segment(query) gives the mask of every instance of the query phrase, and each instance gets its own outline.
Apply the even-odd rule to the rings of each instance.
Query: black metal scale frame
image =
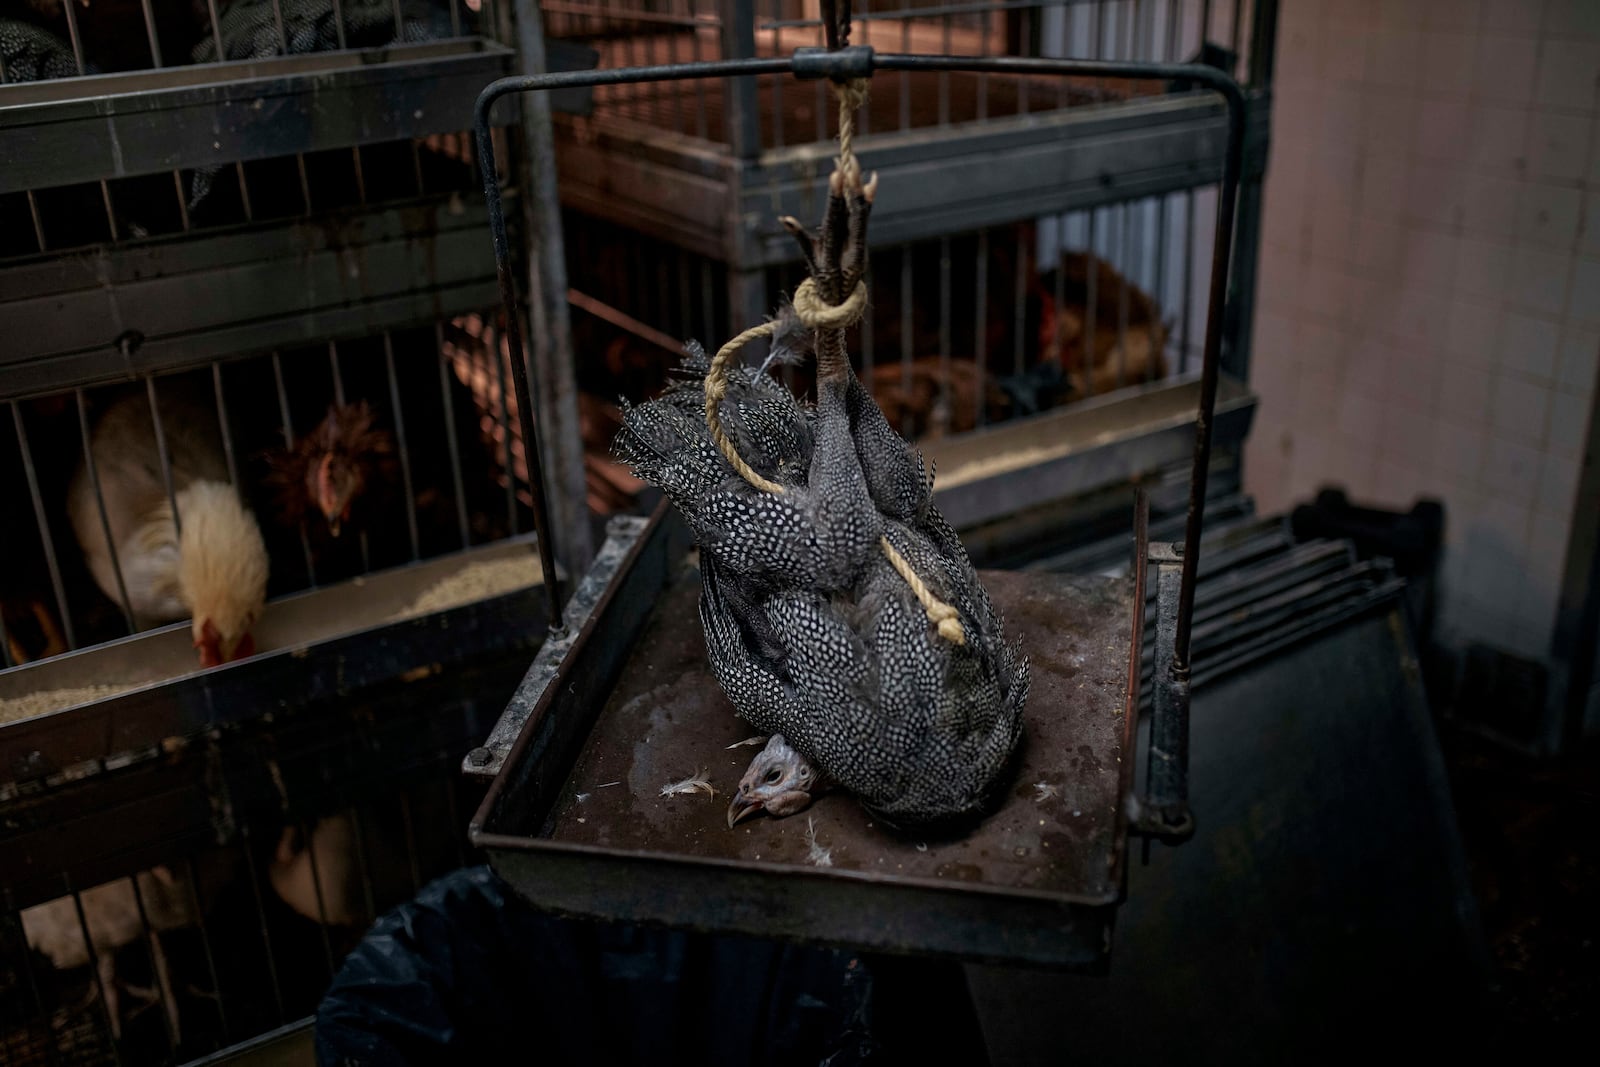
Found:
[[[1187,785],[1190,644],[1214,410],[1217,391],[1236,207],[1241,179],[1246,110],[1244,94],[1230,75],[1210,66],[1034,58],[925,55],[878,53],[868,46],[799,49],[790,57],[746,59],[510,77],[493,82],[478,96],[475,125],[522,434],[528,450],[534,519],[544,573],[554,575],[554,552],[534,413],[534,397],[521,334],[514,261],[507,233],[496,155],[490,131],[490,113],[498,99],[514,94],[661,81],[788,74],[804,80],[869,78],[878,71],[966,72],[1028,76],[1069,76],[1185,82],[1220,94],[1227,109],[1227,138],[1216,221],[1186,527],[1183,543],[1152,545],[1145,563],[1154,567],[1158,597],[1152,727],[1144,796],[1126,796],[1128,824],[1134,830],[1177,842],[1193,831]],[[567,639],[561,589],[553,580],[545,584],[553,635]],[[839,43],[841,34],[831,29],[832,2],[823,4],[830,43]],[[849,25],[847,5],[838,25]]]

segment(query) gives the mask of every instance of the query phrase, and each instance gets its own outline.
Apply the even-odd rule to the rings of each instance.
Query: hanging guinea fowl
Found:
[[[744,332],[709,360],[697,345],[689,344],[681,381],[656,400],[627,409],[614,449],[639,477],[662,488],[683,515],[698,540],[703,583],[700,610],[711,667],[739,715],[772,737],[747,770],[727,813],[729,826],[758,811],[781,817],[804,809],[822,789],[835,785],[855,795],[876,816],[893,825],[942,823],[979,815],[1002,787],[1019,742],[1028,684],[1027,662],[1004,639],[1002,625],[958,538],[932,502],[932,478],[919,454],[897,436],[851,368],[844,335],[866,306],[866,226],[878,180],[864,180],[850,149],[853,113],[865,98],[865,81],[840,86],[840,152],[820,233],[812,235],[790,217],[782,223],[800,242],[810,275],[774,321]],[[817,404],[804,408],[777,382],[736,359],[743,343],[769,335],[779,359],[814,354],[817,362]]]

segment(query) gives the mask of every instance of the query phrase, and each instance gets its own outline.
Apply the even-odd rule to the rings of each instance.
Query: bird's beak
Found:
[[[764,808],[761,800],[753,799],[741,792],[735,795],[729,806],[727,814],[727,825],[730,830],[738,823],[748,817],[755,815]]]

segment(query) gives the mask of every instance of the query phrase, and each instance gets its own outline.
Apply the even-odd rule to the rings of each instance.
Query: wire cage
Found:
[[[1015,74],[915,71],[878,76],[860,121],[856,142],[895,194],[875,211],[870,313],[858,329],[858,370],[893,424],[925,443],[1144,387],[1192,384],[1205,308],[1205,284],[1225,130],[1215,98],[1186,84],[1105,77],[1047,78]],[[779,216],[814,214],[833,155],[825,87],[766,76],[597,86],[590,113],[555,116],[559,189],[539,191],[562,202],[574,349],[592,357],[578,362],[578,387],[592,427],[615,427],[615,396],[641,397],[660,389],[688,336],[709,343],[767,315],[803,275]],[[1252,99],[1234,291],[1240,299],[1225,338],[1225,368],[1234,381],[1245,378],[1275,4],[1171,0],[1062,0],[1042,3],[861,4],[853,12],[852,41],[901,52],[1165,62],[1194,59],[1246,76]],[[546,35],[595,49],[601,69],[779,55],[824,41],[817,3],[752,3],[546,4]],[[625,509],[636,487],[614,470],[605,477],[603,434],[586,436],[593,505]],[[785,370],[790,385],[804,392],[806,375]]]
[[[469,694],[504,691],[521,671],[525,652],[417,685],[392,684],[366,693],[357,706],[347,700],[324,702],[289,720],[249,723],[180,745],[175,738],[161,758],[91,778],[7,796],[7,868],[0,920],[0,1053],[8,1064],[182,1063],[309,1015],[345,954],[377,915],[414,895],[422,884],[473,859],[460,828],[478,791],[464,784],[452,765],[493,718],[496,703]]]
[[[531,496],[496,289],[469,118],[481,85],[517,68],[509,3],[443,0],[225,0],[70,3],[6,0],[0,14],[0,326],[9,338],[0,356],[0,481],[8,495],[0,594],[0,1060],[9,1063],[183,1062],[306,1015],[361,929],[428,879],[469,859],[461,816],[476,800],[455,771],[543,638],[542,571],[531,549]],[[254,627],[255,657],[202,671],[189,625],[145,612],[136,568],[116,551],[122,448],[99,437],[116,418],[150,427],[154,452],[135,456],[168,498],[175,532],[184,526],[185,447],[203,438],[210,477],[232,488],[256,520],[268,558],[267,607]],[[346,515],[324,515],[313,473],[350,447],[366,478]],[[551,62],[593,65],[585,50],[552,48]],[[511,109],[495,129],[505,151],[518,143]],[[556,105],[587,107],[581,93]]]

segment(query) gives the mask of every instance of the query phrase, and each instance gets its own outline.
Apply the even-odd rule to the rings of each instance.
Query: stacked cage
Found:
[[[1215,97],[1182,84],[921,72],[876,76],[855,143],[860,157],[880,176],[868,314],[855,337],[857,369],[894,425],[934,454],[944,488],[1015,467],[1021,450],[1070,446],[1071,424],[1049,416],[1114,405],[1121,414],[1097,416],[1138,434],[1191,408],[1226,120]],[[832,167],[835,109],[825,85],[776,76],[601,87],[589,114],[557,116],[556,134],[581,400],[597,429],[613,425],[615,396],[644,397],[659,388],[686,337],[714,345],[770,314],[804,275],[781,216],[816,217]],[[879,0],[853,5],[852,42],[884,51],[1212,63],[1250,82],[1252,106],[1233,294],[1247,302],[1252,289],[1276,4],[1180,0],[1030,0],[1026,2]],[[544,4],[549,38],[595,48],[604,67],[785,54],[825,42],[815,0],[626,0],[617,4],[566,0]],[[1244,305],[1227,334],[1223,409],[1244,396],[1249,313]],[[610,488],[591,478],[591,505],[625,507],[631,486],[616,476]],[[1032,476],[1012,480],[1005,507],[1028,506]],[[958,526],[995,517],[999,510],[955,507]],[[1094,485],[1053,479],[1045,491],[1059,497]],[[597,431],[585,439],[595,468],[607,435]],[[809,389],[805,371],[784,370],[796,390]],[[1223,436],[1218,458],[1227,462],[1235,439]],[[989,436],[1003,423],[1017,423],[1010,435]]]
[[[509,4],[458,0],[5,0],[0,6],[0,374],[0,475],[6,500],[0,582],[0,1061],[15,1063],[184,1062],[310,1014],[343,954],[371,921],[432,877],[466,861],[460,758],[487,729],[544,633],[543,575],[531,545],[531,511],[479,176],[469,126],[476,92],[517,66]],[[244,606],[248,632],[210,637],[195,577],[166,557],[194,558],[191,539],[230,566],[223,583],[243,588],[264,570],[260,602]],[[227,532],[214,527],[201,483],[243,504],[244,521]],[[557,50],[552,62],[593,63],[593,57]],[[510,109],[496,134],[518,144]]]

